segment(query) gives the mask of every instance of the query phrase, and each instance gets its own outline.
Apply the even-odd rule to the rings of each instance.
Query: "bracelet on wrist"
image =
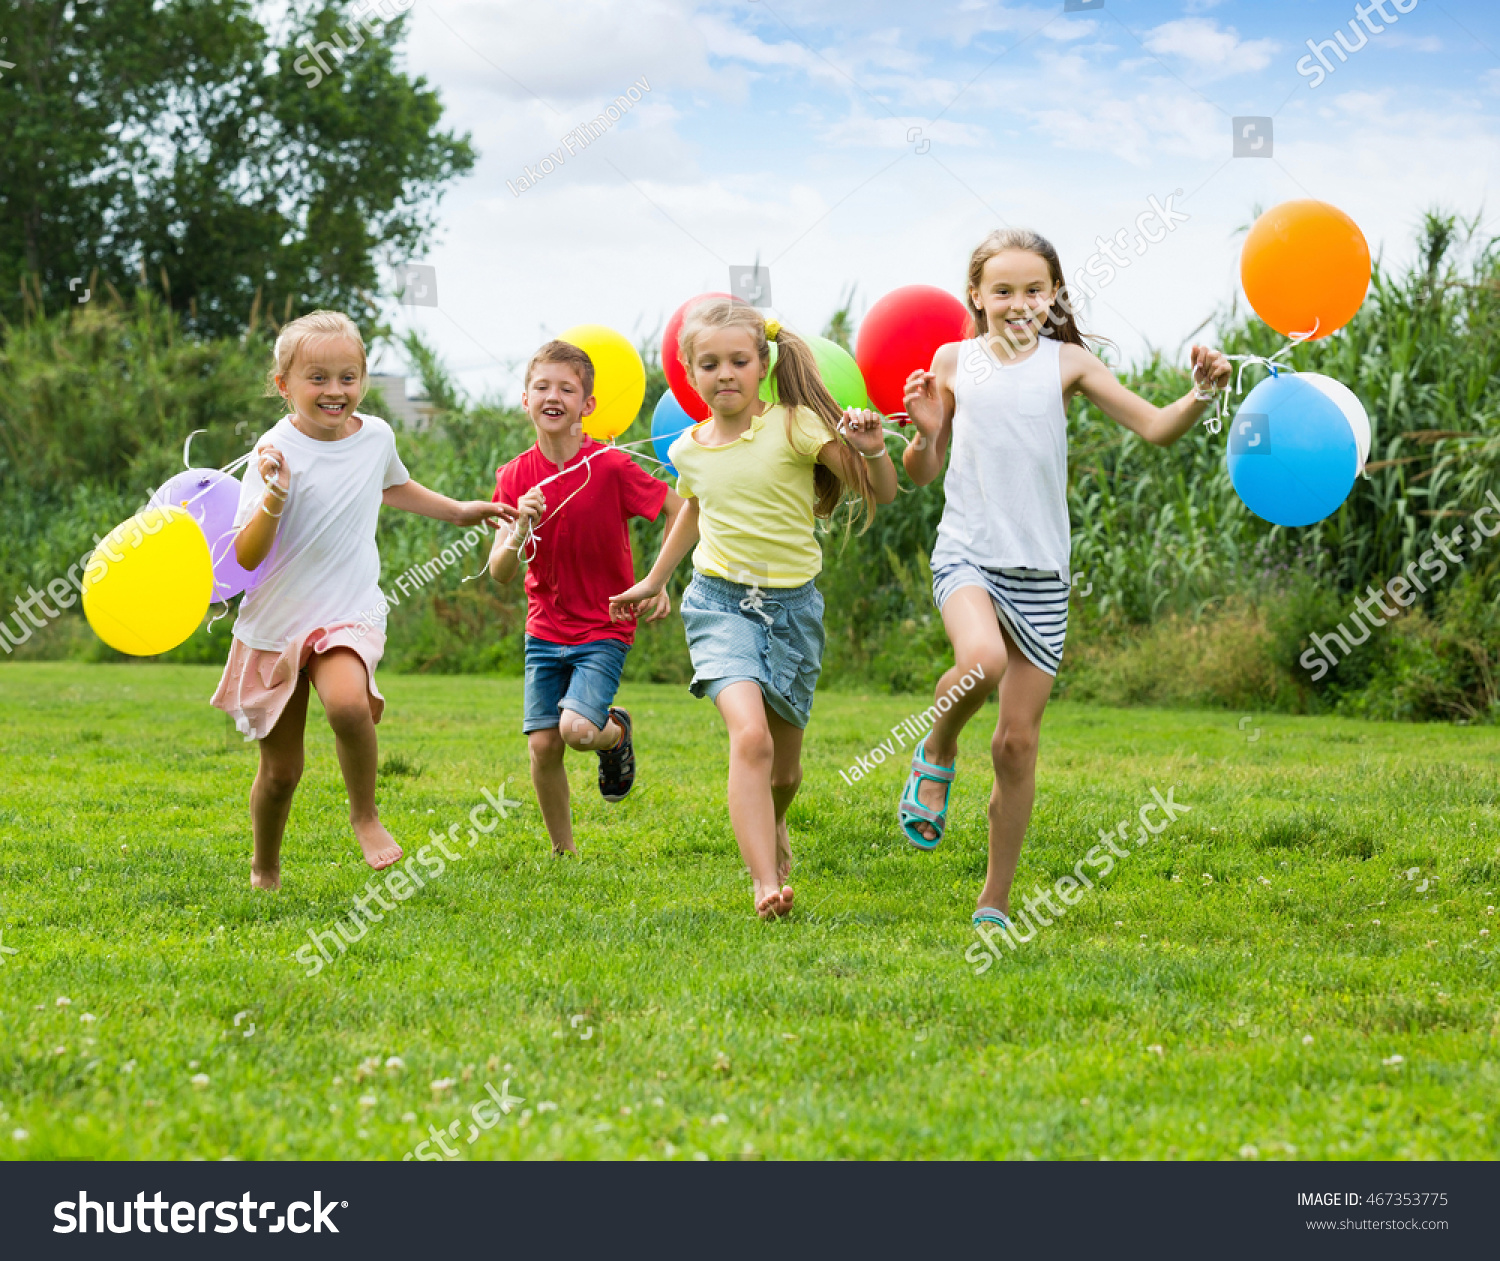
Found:
[[[872,454],[858,451],[862,458],[868,461],[872,461],[887,457],[889,454],[888,450],[882,446],[881,450],[877,453]]]

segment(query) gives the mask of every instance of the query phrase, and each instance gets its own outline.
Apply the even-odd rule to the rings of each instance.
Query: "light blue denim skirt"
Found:
[[[732,582],[696,572],[680,602],[694,673],[690,689],[695,696],[713,699],[730,683],[749,680],[758,683],[769,706],[786,721],[804,729],[808,723],[825,641],[823,622],[824,600],[812,581],[794,588],[761,588]]]

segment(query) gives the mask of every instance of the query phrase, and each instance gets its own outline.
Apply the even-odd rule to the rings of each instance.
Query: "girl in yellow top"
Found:
[[[822,565],[814,518],[830,516],[847,493],[863,501],[867,526],[877,503],[890,503],[897,494],[897,475],[884,446],[881,418],[873,412],[842,411],[824,386],[807,343],[742,303],[708,300],[688,313],[680,333],[680,352],[692,383],[713,415],[680,436],[669,449],[685,504],[647,578],[611,600],[611,616],[626,617],[659,593],[681,560],[693,550],[695,576],[681,600],[694,671],[691,691],[715,701],[730,734],[728,809],[742,856],[752,876],[756,909],[763,919],[787,914],[794,895],[786,880],[792,863],[785,814],[801,782],[800,750],[821,663],[823,601],[813,582]],[[770,406],[759,398],[760,383],[768,374],[770,340],[779,348],[774,378],[778,403]]]

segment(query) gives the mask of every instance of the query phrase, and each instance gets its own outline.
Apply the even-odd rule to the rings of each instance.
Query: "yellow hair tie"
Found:
[[[767,340],[772,342],[776,341],[782,326],[778,321],[773,319],[765,321],[765,328]]]

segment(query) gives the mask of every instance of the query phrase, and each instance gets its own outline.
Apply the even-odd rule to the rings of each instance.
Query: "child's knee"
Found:
[[[546,769],[562,763],[566,746],[562,736],[557,728],[548,728],[528,733],[528,746],[532,767]]]
[[[753,765],[770,767],[774,760],[775,746],[769,729],[763,724],[748,724],[730,730],[731,757],[736,760]]]
[[[337,736],[357,736],[368,728],[373,728],[373,720],[368,699],[362,695],[357,698],[325,700],[325,712],[330,726]]]
[[[794,792],[799,788],[803,777],[800,765],[789,769],[785,769],[773,767],[770,781],[773,792]]]
[[[290,760],[262,760],[257,777],[257,782],[263,790],[279,798],[289,797],[293,794],[299,783],[302,776],[304,763],[301,757]]]
[[[563,710],[560,722],[561,739],[567,746],[577,750],[598,750],[602,730],[588,719],[571,710]]]
[[[971,659],[956,663],[961,671],[970,675],[975,675],[990,683],[991,687],[998,684],[1005,671],[1008,660],[1004,645],[997,645],[974,653]]]
[[[996,733],[991,744],[992,757],[996,771],[1013,773],[1030,771],[1035,765],[1039,743],[1039,731],[1028,727],[1007,727]]]

